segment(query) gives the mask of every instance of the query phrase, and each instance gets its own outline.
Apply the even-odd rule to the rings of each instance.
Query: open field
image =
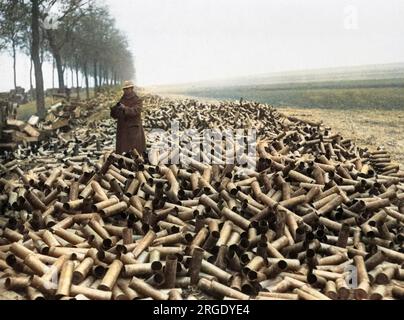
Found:
[[[381,109],[385,110],[389,109],[404,110],[404,79],[384,79],[382,80],[352,80],[281,84],[224,86],[200,87],[183,87],[158,90],[158,92],[187,95],[202,98],[226,99],[239,100],[242,96],[244,99],[267,103],[276,106],[289,106],[305,108],[320,108],[344,110],[355,109]]]
[[[404,108],[400,110],[388,110],[372,109],[354,110],[356,109],[346,110],[311,108],[303,108],[283,107],[278,109],[286,115],[299,117],[299,118],[317,121],[322,121],[334,131],[342,133],[345,137],[353,139],[359,146],[366,147],[373,150],[379,147],[383,147],[392,155],[393,159],[404,166],[404,136],[403,132],[404,126]]]
[[[36,113],[36,105],[35,101],[31,101],[28,103],[20,106],[18,111],[17,118],[20,120],[27,121],[30,117],[32,115]],[[57,103],[63,100],[61,99],[54,99],[50,97],[46,97],[45,100],[45,107],[48,108]],[[121,90],[117,87],[106,87],[107,89],[117,93],[118,98],[121,94]],[[80,100],[85,99],[86,95],[86,92],[83,88],[80,92]],[[75,89],[71,96],[72,100],[76,100],[77,98]],[[89,92],[90,92],[90,98],[94,98],[94,90],[92,87]]]
[[[36,103],[35,101],[31,101],[28,103],[20,106],[18,110],[17,118],[20,120],[27,121],[30,117],[32,115],[36,113]],[[48,108],[55,104],[61,100],[55,100],[49,97],[46,97],[45,102],[45,107]]]

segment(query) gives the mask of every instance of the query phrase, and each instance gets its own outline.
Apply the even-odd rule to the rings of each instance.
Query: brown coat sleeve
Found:
[[[111,108],[111,110],[110,114],[113,119],[118,119],[122,113],[122,107],[118,106],[115,106]]]
[[[127,119],[131,119],[139,117],[142,111],[142,105],[143,107],[142,100],[138,97],[133,97],[135,98],[131,99],[128,106],[124,106],[122,107],[124,116],[127,117],[129,118]]]
[[[139,104],[135,107],[123,107],[123,112],[126,117],[131,118],[135,118],[139,116],[141,114],[142,110],[142,104]]]

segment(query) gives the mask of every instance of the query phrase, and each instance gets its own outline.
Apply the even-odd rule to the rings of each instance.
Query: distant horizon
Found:
[[[156,88],[165,88],[187,86],[207,84],[218,82],[222,82],[240,80],[247,80],[250,78],[256,78],[268,76],[278,76],[296,74],[300,73],[309,75],[311,72],[315,72],[333,70],[340,70],[349,69],[353,70],[357,68],[363,68],[397,66],[402,66],[404,69],[404,61],[399,62],[391,62],[375,63],[367,64],[347,65],[324,67],[313,68],[305,69],[290,69],[281,71],[267,72],[255,73],[219,78],[213,78],[203,79],[198,81],[192,82],[166,83],[149,85],[138,85],[138,87],[149,89]],[[7,92],[13,89],[12,87],[8,90],[1,89],[0,92]],[[52,89],[52,86],[45,86],[45,90]],[[21,86],[28,91],[30,86],[27,87]],[[93,84],[90,83],[90,87],[93,88]],[[57,89],[57,79],[55,88]],[[47,71],[49,72],[49,68]],[[80,87],[84,88],[83,86]],[[403,76],[404,79],[404,73]]]
[[[404,69],[404,61],[398,62],[391,62],[375,63],[367,64],[347,65],[324,67],[313,68],[303,69],[289,69],[281,71],[268,72],[264,72],[252,74],[247,74],[229,77],[217,78],[203,79],[199,81],[192,82],[170,83],[165,83],[153,85],[140,86],[147,88],[153,88],[170,87],[185,86],[201,84],[215,82],[221,82],[238,80],[247,79],[252,77],[257,78],[267,76],[283,75],[292,74],[305,73],[309,74],[311,72],[321,71],[350,69],[353,70],[356,68],[365,68],[389,66],[402,66]]]

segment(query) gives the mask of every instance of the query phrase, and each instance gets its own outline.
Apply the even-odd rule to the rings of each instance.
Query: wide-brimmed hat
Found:
[[[133,88],[135,86],[133,81],[125,81],[123,84],[122,89]]]

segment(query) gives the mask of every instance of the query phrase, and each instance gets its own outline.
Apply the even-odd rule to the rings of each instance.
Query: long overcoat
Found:
[[[142,120],[141,116],[142,110],[142,100],[134,93],[129,95],[125,95],[120,99],[119,104],[111,108],[111,117],[117,120],[116,152],[116,153],[121,154],[136,149],[141,155],[145,150],[146,143],[144,130],[142,124]]]

